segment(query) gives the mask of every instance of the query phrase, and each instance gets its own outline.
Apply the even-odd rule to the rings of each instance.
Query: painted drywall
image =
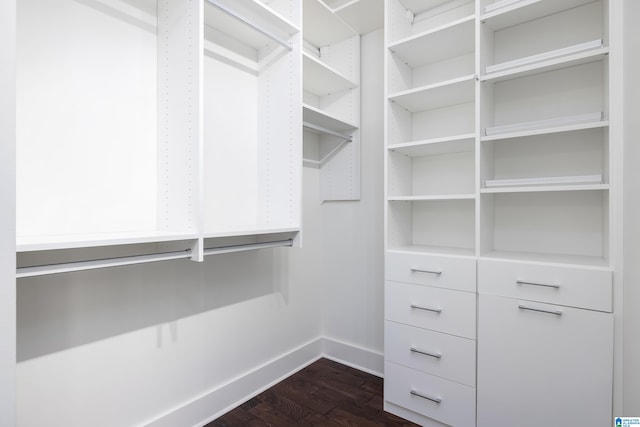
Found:
[[[640,73],[640,33],[636,19],[640,16],[640,3],[636,0],[625,0],[624,6],[624,146],[624,270],[624,310],[623,328],[624,333],[623,394],[623,411],[625,416],[640,416],[640,309],[640,254],[640,184],[640,177],[638,166],[640,155],[640,90],[637,80]]]
[[[251,371],[321,336],[320,291],[322,287],[320,260],[322,240],[319,211],[317,170],[305,168],[304,221],[304,248],[260,251],[207,257],[203,265],[184,260],[18,280],[18,360],[17,377],[18,425],[25,427],[45,425],[84,426],[116,426],[145,425],[224,386]],[[200,419],[189,411],[173,425],[193,425],[220,409],[212,407],[208,415],[205,408]]]
[[[15,309],[16,296],[15,277],[15,2],[11,1],[0,2],[0,170],[0,240],[0,426],[11,426],[15,425],[15,347],[16,332]]]
[[[383,350],[383,163],[383,30],[361,36],[361,200],[349,202],[327,202],[322,205],[322,227],[326,242],[323,255],[324,273],[324,294],[323,331],[325,336],[381,354]],[[382,356],[369,369],[382,373]]]

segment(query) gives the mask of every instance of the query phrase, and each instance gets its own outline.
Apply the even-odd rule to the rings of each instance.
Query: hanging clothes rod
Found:
[[[329,135],[338,137],[345,140],[345,141],[352,142],[352,136],[340,133],[324,127],[307,122],[303,122],[303,127],[310,130],[314,130]]]
[[[173,260],[190,258],[192,254],[191,248],[186,250],[140,255],[107,258],[101,259],[44,265],[24,267],[20,267],[16,269],[16,278],[23,278],[88,270],[155,262]],[[283,240],[259,243],[233,245],[206,249],[204,251],[204,255],[211,255],[247,251],[252,250],[285,246],[293,246],[293,239]]]
[[[218,0],[207,0],[210,4],[233,18],[249,26],[258,32],[262,34],[270,39],[275,42],[279,44],[287,50],[292,51],[292,48],[290,44],[287,40],[284,40],[245,17],[234,11]]]
[[[191,258],[191,249],[177,251],[152,254],[117,257],[83,261],[78,261],[38,266],[22,267],[16,269],[16,278],[22,278],[63,273],[105,268],[146,263],[171,260],[187,258]]]
[[[209,248],[204,248],[204,256],[221,254],[230,253],[253,250],[286,246],[293,246],[293,239],[287,239],[285,240],[273,241],[269,242],[255,243],[234,245],[217,247]]]

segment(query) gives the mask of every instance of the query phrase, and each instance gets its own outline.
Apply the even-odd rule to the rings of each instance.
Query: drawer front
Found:
[[[389,361],[473,387],[475,387],[475,381],[476,373],[475,368],[476,344],[474,340],[458,337],[389,321],[385,322],[385,358]]]
[[[448,425],[459,427],[475,426],[475,417],[476,399],[475,388],[460,384],[428,374],[398,365],[392,362],[385,362],[384,396],[386,400],[400,406]]]
[[[461,290],[476,292],[476,263],[474,259],[457,258],[429,255],[386,252],[386,279],[389,280],[445,288]]]
[[[491,294],[547,303],[577,307],[608,312],[612,312],[612,272],[610,271],[530,264],[514,262],[489,260],[481,259],[478,263],[478,289],[480,293]]]
[[[476,311],[476,294],[474,293],[435,288],[424,286],[388,281],[385,287],[386,300],[385,313],[388,320],[467,338],[475,339],[476,331],[475,323]]]
[[[478,342],[478,427],[512,426],[527,427],[552,426],[585,426],[594,427],[611,425],[613,368],[613,314],[489,295],[479,295]]]

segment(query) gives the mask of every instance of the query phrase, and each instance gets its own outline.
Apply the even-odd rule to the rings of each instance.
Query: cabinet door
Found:
[[[525,427],[554,426],[570,426],[596,427],[610,425],[612,414],[613,314],[492,296],[481,295],[479,301],[478,336],[478,427],[513,426]]]

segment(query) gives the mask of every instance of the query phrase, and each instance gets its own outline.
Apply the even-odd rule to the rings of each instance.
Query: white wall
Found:
[[[321,232],[319,224],[318,170],[305,170],[306,188],[304,206],[304,249],[253,252],[207,257],[204,264],[179,261],[18,280],[18,425],[25,427],[46,425],[75,426],[126,426],[147,424],[160,417],[156,425],[193,425],[245,396],[244,392],[274,380],[268,376],[258,376],[238,389],[216,394],[217,389],[318,338],[321,334],[319,298],[323,283],[320,277]],[[281,376],[319,354],[301,352],[296,359],[278,367]],[[182,410],[164,419],[163,415],[183,406]]]
[[[325,241],[323,257],[324,270],[323,283],[324,292],[323,331],[328,338],[348,343],[381,355],[383,350],[383,192],[383,31],[379,30],[362,36],[361,41],[361,200],[352,202],[327,202],[322,205],[322,227]],[[383,357],[374,357],[368,369],[380,373],[383,369]]]
[[[624,312],[623,326],[624,330],[623,401],[623,411],[625,416],[640,416],[640,262],[640,172],[638,165],[640,158],[640,87],[637,80],[640,75],[640,34],[637,19],[640,15],[640,3],[636,0],[626,0],[624,4],[624,85],[625,131],[624,140],[625,145],[624,208]]]
[[[15,347],[16,328],[15,311],[16,292],[15,281],[15,1],[2,1],[0,5],[0,403],[0,426],[12,426],[15,422]]]

